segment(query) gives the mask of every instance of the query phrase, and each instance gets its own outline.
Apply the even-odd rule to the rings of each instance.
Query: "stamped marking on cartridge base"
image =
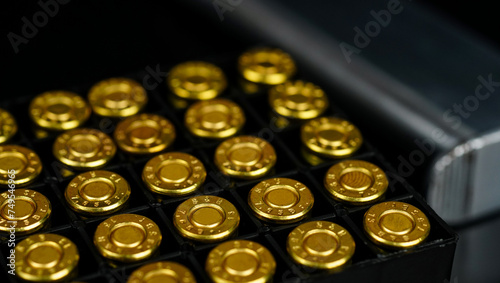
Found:
[[[289,235],[287,239],[287,249],[289,254],[297,263],[316,268],[327,269],[337,269],[349,262],[355,251],[355,243],[349,232],[339,225],[328,221],[312,221],[300,225],[293,230]]]
[[[311,151],[324,156],[336,158],[340,157],[344,157],[352,154],[360,148],[363,139],[359,130],[354,125],[347,121],[339,118],[331,117],[320,117],[312,120],[303,125],[301,129],[301,138],[304,145]]]
[[[413,205],[401,202],[392,201],[378,204],[371,207],[365,214],[363,222],[365,231],[372,241],[383,246],[391,248],[409,248],[418,245],[426,239],[430,232],[430,224],[428,219],[424,213]]]
[[[252,210],[258,217],[267,221],[282,223],[295,222],[304,218],[312,208],[314,203],[314,197],[310,190],[303,184],[295,180],[286,178],[273,178],[261,182],[252,188],[248,196],[248,203]]]
[[[161,232],[157,224],[150,219],[141,215],[133,214],[121,214],[110,217],[99,225],[96,230],[94,237],[94,243],[102,256],[114,260],[124,262],[133,262],[148,258],[157,250],[161,242],[162,238]]]
[[[388,186],[388,181],[386,176],[382,169],[371,163],[359,160],[347,160],[333,165],[327,172],[325,176],[324,183],[325,187],[335,199],[341,201],[356,205],[360,205],[374,202],[380,199],[386,191]]]
[[[242,282],[263,283],[268,282],[275,272],[276,264],[274,258],[268,249],[256,242],[245,240],[234,240],[232,241],[227,241],[219,245],[209,253],[206,263],[206,270],[208,274],[214,282]]]
[[[189,239],[204,242],[216,242],[226,239],[235,233],[240,221],[240,216],[235,206],[223,198],[208,195],[194,197],[187,200],[179,205],[175,212],[174,224],[181,235]]]

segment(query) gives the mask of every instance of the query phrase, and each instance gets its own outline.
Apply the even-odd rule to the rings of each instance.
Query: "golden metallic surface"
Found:
[[[345,157],[351,155],[361,147],[363,139],[360,132],[356,126],[345,120],[333,117],[321,117],[312,120],[303,125],[301,129],[301,140],[306,147],[313,152],[324,156],[336,158]]]
[[[40,127],[51,130],[67,130],[76,128],[86,122],[89,117],[91,112],[91,108],[83,98],[76,94],[68,91],[50,91],[48,92],[44,92],[33,99],[29,107],[29,113],[32,120]]]
[[[354,240],[348,231],[339,225],[328,221],[312,221],[300,225],[293,230],[289,235],[287,239],[287,251],[294,261],[300,264],[315,268],[324,269],[337,269],[350,261],[355,251],[355,244]]]
[[[113,172],[101,170],[96,170],[83,173],[72,179],[66,188],[65,193],[65,198],[70,208],[79,213],[89,215],[102,215],[109,214],[118,210],[123,207],[129,198],[131,193],[130,187],[127,181],[121,176]]]
[[[196,279],[192,273],[188,268],[181,264],[175,262],[169,261],[159,261],[161,262],[156,262],[145,265],[135,270],[130,276],[127,281],[127,283],[158,283],[162,282],[167,283],[173,283],[177,282],[182,283],[196,283]]]
[[[15,251],[16,253],[16,272],[19,277],[25,280],[40,282],[64,280],[74,270],[78,263],[79,259],[79,254],[78,249],[74,243],[66,237],[55,234],[35,234],[25,239],[16,245]]]
[[[222,70],[218,67],[208,62],[196,61],[189,61],[176,65],[170,72],[167,77],[167,84],[171,91],[178,96],[186,99],[207,100],[217,97],[227,86],[226,78]]]
[[[9,184],[15,184],[16,187],[26,185],[30,183],[41,173],[42,165],[40,158],[35,152],[28,148],[16,145],[5,145],[0,147],[0,185],[5,187]],[[9,180],[14,180],[10,182]]]
[[[303,184],[295,180],[287,178],[274,178],[265,180],[259,183],[250,190],[248,197],[248,203],[252,210],[258,217],[267,221],[279,223],[289,223],[298,221],[304,218],[312,208],[314,203],[314,197],[310,190]]]
[[[234,205],[225,199],[220,197],[206,195],[193,197],[185,201],[178,206],[174,214],[174,224],[178,231],[182,236],[192,240],[203,242],[218,242],[226,239],[235,233],[240,221],[240,216]]]
[[[146,90],[137,82],[131,79],[125,78],[111,78],[99,82],[92,87],[89,92],[88,97],[89,102],[94,112],[99,115],[107,117],[128,117],[137,114],[146,104],[148,100]]]
[[[387,189],[388,185],[388,180],[383,170],[377,166],[369,162],[358,160],[348,160],[338,163],[329,168],[325,176],[324,183],[325,187],[332,196],[337,200],[356,205],[368,204],[378,200],[383,196]]]
[[[145,259],[151,256],[158,248],[161,242],[162,238],[161,232],[157,224],[150,219],[141,215],[133,214],[122,214],[115,215],[102,222],[97,228],[94,237],[94,243],[101,255],[109,259],[122,262],[133,262]]]
[[[327,161],[324,157],[318,155],[313,153],[303,145],[302,144],[300,151],[302,157],[303,157],[306,162],[313,166],[315,166],[323,163]]]
[[[266,141],[260,138],[252,136],[238,136],[226,140],[217,147],[214,158],[216,166],[226,175],[243,179],[253,179],[261,177],[268,173],[272,169],[276,162],[276,154],[272,145]]]
[[[176,136],[174,125],[167,119],[161,116],[153,114],[141,114],[127,118],[119,123],[116,128],[114,134],[115,141],[120,149],[128,153],[139,154],[146,154],[159,152],[165,149],[172,144]]]
[[[374,205],[365,213],[363,223],[365,232],[374,243],[387,247],[399,249],[410,248],[419,244],[424,241],[430,232],[430,224],[428,219],[422,211],[412,205],[403,202],[391,201]]]
[[[286,117],[298,119],[311,119],[319,116],[328,108],[328,100],[323,90],[317,86],[309,82],[299,80],[295,81],[288,81],[283,84],[273,87],[269,92],[269,103],[275,112]]]
[[[279,49],[271,48],[256,48],[246,52],[239,57],[238,64],[239,71],[245,79],[252,82],[273,85],[281,84],[288,80],[296,71],[296,67],[294,62],[290,55]]]
[[[194,135],[199,137],[214,138],[226,138],[234,135],[242,128],[245,122],[245,116],[243,111],[239,105],[227,99],[213,99],[211,100],[198,102],[190,106],[185,115],[185,124],[188,130]]]
[[[14,232],[19,235],[32,233],[42,228],[47,222],[52,211],[50,201],[42,194],[36,191],[27,189],[17,189],[13,192],[14,198],[9,197],[10,193],[4,191],[0,196],[0,231],[6,232],[10,232],[11,225],[15,225]]]
[[[212,280],[217,283],[231,283],[235,282],[248,283],[260,283],[271,282],[273,276],[276,268],[276,263],[274,258],[270,251],[262,245],[256,242],[245,240],[231,240],[220,244],[212,250],[210,252],[207,259],[205,268],[207,273]]]
[[[17,124],[14,118],[9,112],[5,110],[0,108],[0,144],[4,143],[14,136],[16,133],[18,129]]]
[[[142,180],[151,191],[161,194],[171,196],[181,196],[189,194],[197,190],[203,183],[206,177],[206,170],[202,162],[198,159],[190,154],[179,152],[170,152],[158,155],[149,160],[145,165],[142,174]]]
[[[79,128],[64,132],[57,137],[53,145],[53,155],[62,163],[76,169],[94,169],[102,167],[110,161],[114,156],[116,152],[116,146],[112,139],[107,135],[99,130],[87,128]]]

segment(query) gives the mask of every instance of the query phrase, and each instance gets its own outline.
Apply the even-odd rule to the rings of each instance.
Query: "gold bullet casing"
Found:
[[[252,82],[270,85],[275,85],[283,83],[289,79],[296,71],[296,67],[294,62],[290,55],[279,49],[273,48],[256,48],[248,51],[241,55],[238,60],[238,67],[240,72],[245,79]]]
[[[279,223],[289,223],[298,221],[304,218],[312,208],[314,203],[314,197],[310,190],[303,184],[295,180],[287,178],[274,178],[260,182],[250,190],[248,197],[248,203],[253,212],[260,218],[267,221]]]
[[[78,249],[74,243],[66,237],[55,234],[35,234],[25,239],[16,245],[15,249],[16,255],[16,272],[19,277],[25,280],[38,282],[55,281],[63,280],[69,276],[74,271],[78,264],[79,258],[79,254]]]
[[[272,169],[276,162],[276,153],[272,145],[266,141],[260,138],[252,136],[238,136],[226,140],[219,145],[216,150],[214,159],[216,165],[222,173],[234,177],[244,179],[253,179],[261,177],[268,173]]]
[[[337,158],[349,156],[359,149],[362,144],[363,139],[361,134],[357,127],[345,120],[333,117],[321,117],[312,120],[303,125],[301,129],[301,140],[306,147],[313,152],[328,157]]]
[[[176,136],[174,125],[167,119],[161,116],[153,114],[140,114],[125,119],[118,124],[115,130],[114,135],[115,140],[119,148],[127,153],[138,154],[146,154],[159,152],[165,149],[172,144]]]
[[[325,176],[324,183],[325,187],[334,199],[356,205],[361,205],[375,202],[381,198],[386,192],[388,185],[388,181],[386,176],[382,169],[375,165],[369,162],[358,160],[347,160],[331,166]]]
[[[88,120],[91,112],[91,108],[83,98],[76,94],[68,91],[50,91],[48,92],[44,92],[33,99],[29,107],[29,113],[32,120],[39,126],[45,129],[52,130],[67,130],[77,128]]]
[[[53,145],[53,154],[60,162],[73,168],[82,170],[87,169],[94,169],[102,167],[106,164],[115,156],[116,150],[116,146],[112,139],[107,135],[99,130],[87,128],[78,128],[63,133],[57,137]]]
[[[18,129],[17,124],[14,118],[9,112],[5,110],[0,108],[0,144],[4,143],[14,136],[16,133]]]
[[[211,250],[206,261],[205,269],[209,276],[214,282],[221,283],[230,283],[234,282],[249,283],[263,283],[271,281],[276,269],[276,263],[274,258],[270,251],[262,245],[256,242],[245,240],[231,240],[223,243]]]
[[[88,97],[89,102],[94,112],[95,113],[101,116],[108,117],[128,117],[136,114],[147,104],[147,94],[145,89],[137,82],[131,79],[125,78],[111,78],[99,82],[92,87],[89,92]]]
[[[11,183],[17,186],[24,186],[34,181],[35,178],[41,173],[42,165],[40,158],[35,152],[28,148],[16,145],[5,145],[0,147],[0,185],[4,187]],[[10,173],[14,169],[14,174]],[[9,175],[14,177],[10,179]],[[8,180],[14,180],[11,182]]]
[[[65,199],[71,209],[79,213],[92,216],[109,214],[122,208],[126,203],[130,197],[131,191],[129,184],[123,177],[113,172],[101,170],[87,172],[80,174],[71,180],[65,191]]]
[[[115,215],[102,222],[97,228],[94,237],[94,243],[101,255],[106,258],[117,261],[124,262],[133,262],[148,258],[157,250],[161,242],[162,238],[161,232],[157,224],[150,219],[141,215],[133,214],[122,214]]]
[[[226,99],[214,99],[210,100],[197,102],[190,106],[185,115],[185,124],[188,130],[195,136],[207,138],[226,138],[234,135],[242,128],[245,122],[245,116],[243,110],[235,103]]]
[[[226,78],[222,70],[218,67],[208,62],[196,61],[188,61],[174,66],[167,77],[167,85],[174,94],[182,98],[198,100],[208,100],[216,97],[226,88],[227,84]]]
[[[170,152],[158,155],[149,160],[144,167],[142,174],[142,179],[146,186],[153,192],[170,196],[181,196],[189,194],[198,189],[204,183],[206,176],[206,170],[202,162],[198,159],[190,154],[179,152]]]
[[[326,221],[312,221],[300,225],[293,230],[289,235],[287,239],[287,251],[294,261],[300,264],[315,268],[324,269],[338,269],[350,261],[355,251],[355,244],[354,240],[348,231],[338,224]]]
[[[15,233],[21,235],[35,232],[42,228],[47,222],[52,211],[50,201],[42,194],[36,191],[27,189],[18,189],[13,192],[15,197],[13,198],[14,202],[10,202],[9,194],[6,192],[0,194],[0,231],[9,232],[13,221],[17,221],[14,229]]]
[[[273,87],[269,92],[269,103],[275,112],[285,117],[297,119],[311,119],[320,116],[327,108],[329,103],[327,97],[322,89],[311,83],[298,80],[299,81],[288,81],[280,85]]]
[[[156,262],[145,265],[135,270],[130,276],[127,281],[127,283],[136,283],[159,282],[173,282],[192,283],[196,283],[196,279],[192,273],[188,268],[181,264],[175,262],[169,261],[159,261],[161,262]]]
[[[235,233],[240,221],[240,216],[234,205],[225,199],[220,197],[206,195],[193,197],[185,201],[178,206],[174,214],[174,224],[180,234],[184,237],[193,240],[203,242],[217,242],[227,239]]]
[[[388,248],[399,249],[410,248],[419,244],[426,239],[430,232],[430,223],[426,215],[420,210],[414,206],[403,202],[391,201],[377,204],[373,206],[365,213],[363,221],[364,229],[366,233],[373,242],[377,244]]]

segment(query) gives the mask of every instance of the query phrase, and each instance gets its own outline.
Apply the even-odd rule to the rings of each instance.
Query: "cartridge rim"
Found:
[[[15,248],[17,261],[16,266],[17,275],[21,278],[25,280],[41,282],[42,281],[56,281],[64,279],[74,270],[78,263],[79,259],[79,254],[78,249],[74,243],[69,239],[63,236],[55,234],[37,234],[28,237],[19,243]]]
[[[47,223],[52,211],[51,204],[47,197],[37,191],[28,189],[14,190],[14,196],[15,205],[12,207],[9,206],[9,196],[7,192],[0,194],[0,218],[4,220],[0,225],[0,231],[6,232],[10,231],[11,227],[12,221],[16,221],[15,228],[14,227],[16,234],[27,234],[35,232],[42,228]]]
[[[259,183],[250,190],[248,197],[248,203],[254,213],[260,218],[267,221],[279,223],[290,223],[302,220],[312,209],[314,202],[314,197],[310,190],[302,183],[292,179],[286,178],[275,178],[265,180]]]
[[[337,158],[349,156],[355,152],[361,147],[363,139],[361,133],[357,127],[348,121],[346,120],[334,117],[320,117],[312,120],[303,125],[301,129],[301,138],[304,145],[311,151],[321,155],[333,158]]]
[[[240,216],[238,211],[232,203],[225,199],[220,197],[206,195],[202,196],[193,197],[185,201],[178,206],[174,214],[174,224],[180,234],[186,238],[202,242],[218,242],[227,239],[235,233],[240,221]]]
[[[98,225],[94,237],[94,243],[101,255],[106,258],[122,262],[133,262],[148,258],[158,249],[162,239],[162,234],[157,224],[153,221],[145,216],[134,214],[121,214],[110,217]]]
[[[42,93],[32,100],[29,107],[29,114],[34,123],[43,128],[51,130],[68,130],[76,128],[85,123],[88,119],[91,113],[91,109],[87,102],[82,97],[75,93],[67,91],[56,90]]]
[[[185,266],[181,264],[171,261],[161,261],[144,265],[137,269],[133,271],[128,280],[127,283],[133,283],[152,282],[154,279],[154,282],[174,282],[193,283],[197,282],[192,272]]]
[[[137,114],[147,103],[148,99],[146,91],[139,83],[134,80],[126,78],[110,78],[96,83],[90,90],[88,94],[88,100],[94,112],[100,116],[109,117],[128,117]]]
[[[227,85],[226,78],[222,69],[211,63],[200,61],[189,61],[187,62],[181,63],[173,67],[167,77],[167,85],[174,94],[182,98],[198,100],[206,100],[214,98],[220,95],[225,89]]]
[[[358,160],[347,160],[338,163],[330,167],[325,176],[324,181],[325,187],[334,199],[351,204],[358,205],[372,203],[380,199],[386,192],[388,185],[387,177],[381,168],[369,162]]]
[[[192,134],[199,137],[220,139],[232,136],[238,132],[243,126],[245,122],[245,116],[243,111],[239,105],[227,99],[213,99],[206,101],[202,101],[195,103],[188,108],[185,115],[185,125]]]
[[[167,119],[161,116],[153,114],[146,114],[144,113],[127,118],[119,123],[116,128],[114,134],[115,141],[120,149],[128,153],[137,154],[146,154],[159,152],[165,149],[175,141],[176,134],[174,125]]]
[[[219,145],[216,150],[214,159],[216,165],[223,173],[233,177],[244,179],[253,179],[261,177],[268,173],[275,164],[277,159],[275,150],[270,143],[260,138],[252,136],[238,136],[226,140]]]
[[[398,249],[411,248],[421,243],[427,238],[430,233],[430,223],[426,215],[419,208],[407,203],[394,201],[390,201],[374,205],[365,213],[363,221],[364,230],[371,240],[375,243],[388,248]]]
[[[283,83],[289,79],[296,71],[295,63],[290,55],[279,49],[275,48],[254,48],[242,54],[238,60],[238,68],[243,77],[247,80],[256,83],[260,83],[270,85],[275,85]]]
[[[0,108],[0,144],[7,142],[10,139],[17,133],[18,127],[15,119],[12,115],[12,114],[5,110]]]
[[[288,118],[301,119],[311,119],[319,116],[328,108],[328,99],[323,90],[317,86],[309,82],[299,80],[295,81],[288,81],[272,88],[269,92],[269,102],[273,110],[277,113]]]
[[[294,261],[300,264],[316,268],[325,269],[337,269],[343,266],[350,261],[355,251],[355,243],[350,233],[340,225],[327,221],[311,221],[300,225],[293,230],[288,236],[287,241],[287,251]]]
[[[129,184],[123,177],[116,173],[103,170],[96,170],[83,173],[72,179],[66,188],[65,193],[65,198],[71,209],[79,213],[90,215],[103,215],[112,213],[122,208],[129,199],[131,192]]]
[[[145,164],[142,174],[142,180],[151,191],[161,194],[171,196],[182,196],[195,192],[204,183],[206,176],[206,170],[202,162],[198,159],[190,154],[179,152],[170,152],[155,156]]]
[[[245,240],[232,240],[223,243],[211,250],[206,261],[206,270],[208,274],[213,281],[219,283],[242,282],[260,283],[269,282],[275,272],[276,267],[276,263],[274,258],[270,251],[264,246],[257,242]]]
[[[9,185],[9,180],[14,180],[10,182],[18,186],[24,186],[31,183],[38,177],[42,170],[42,164],[38,155],[32,150],[28,148],[17,145],[4,145],[0,147],[0,185],[5,186]],[[15,178],[9,178],[11,169],[15,171]]]
[[[64,132],[57,137],[53,146],[53,155],[61,162],[76,169],[97,169],[107,164],[116,154],[116,146],[111,137],[100,131],[95,129],[85,128],[80,128]]]

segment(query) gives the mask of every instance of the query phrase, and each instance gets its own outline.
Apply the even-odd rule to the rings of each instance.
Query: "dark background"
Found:
[[[22,37],[23,17],[33,24],[33,15],[42,9],[38,1],[10,1],[0,10],[2,41],[2,51],[0,61],[3,72],[0,96],[0,107],[6,107],[10,98],[27,95],[34,95],[50,89],[67,89],[76,85],[88,85],[105,78],[122,75],[138,70],[154,69],[157,64],[169,65],[188,60],[227,54],[238,54],[250,45],[258,44],[257,40],[244,33],[233,32],[237,27],[231,25],[230,21],[221,21],[212,5],[207,5],[200,9],[199,1],[90,1],[74,0],[64,4],[58,4],[58,10],[53,17],[49,17],[46,24],[38,28],[31,38],[26,38],[29,42],[18,45],[19,52],[15,53],[7,35],[12,32]],[[435,10],[465,33],[476,34],[477,38],[498,50],[500,45],[498,10],[492,3],[485,1],[466,2],[462,3],[447,1],[414,1]],[[388,157],[396,157],[398,152],[387,150],[384,154]],[[418,188],[420,175],[414,174],[412,182]],[[58,3],[53,0],[42,3]],[[229,12],[224,16],[231,17]]]
[[[208,54],[225,53],[239,47],[239,41],[230,37],[222,30],[215,11],[211,11],[208,17],[201,16],[190,8],[173,1],[79,1],[75,0],[60,6],[58,12],[54,17],[50,17],[47,24],[39,29],[28,43],[19,45],[19,51],[16,55],[7,36],[9,31],[22,36],[23,16],[33,22],[33,15],[42,8],[34,1],[11,1],[9,7],[2,9],[2,44],[5,48],[1,59],[6,76],[2,95],[23,95],[37,93],[51,89],[63,89],[68,86],[97,81],[101,79],[126,73],[132,70],[143,69],[148,65],[170,62],[179,62]]]
[[[22,36],[23,16],[33,23],[33,15],[42,9],[37,1],[8,1],[1,10],[3,47],[1,62],[4,73],[2,96],[33,94],[46,90],[90,82],[162,62],[179,62],[184,59],[201,57],[205,54],[232,52],[252,42],[252,38],[245,38],[244,32],[236,38],[233,33],[227,32],[229,23],[220,20],[212,5],[208,5],[205,11],[191,8],[199,5],[198,1],[84,1],[74,0],[64,4],[59,4],[59,10],[54,17],[49,17],[46,25],[39,28],[35,35],[25,43],[19,45],[19,51],[16,55],[7,36],[9,31]],[[496,8],[489,1],[466,2],[462,3],[447,1],[424,1],[423,4],[434,8],[460,26],[464,31],[476,33],[484,40],[500,48],[499,26]],[[232,14],[228,12],[224,15],[229,18]]]

